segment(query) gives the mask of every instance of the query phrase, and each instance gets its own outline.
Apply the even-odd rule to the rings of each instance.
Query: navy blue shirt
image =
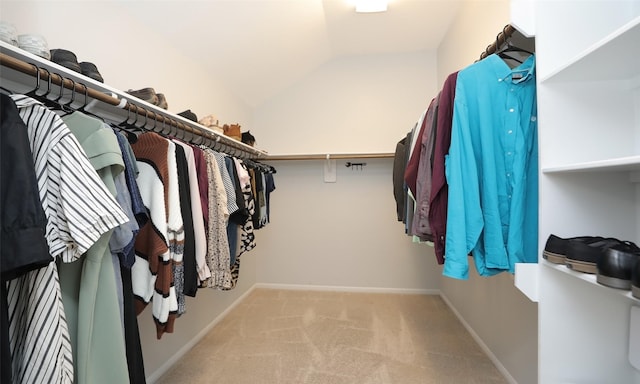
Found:
[[[513,70],[498,55],[492,55],[459,72],[455,93],[454,110],[450,150],[446,160],[446,174],[449,190],[445,263],[443,275],[467,280],[469,267],[468,254],[472,252],[478,273],[483,276],[491,276],[503,271],[515,272],[515,263],[537,262],[538,204],[538,155],[535,59],[533,55]]]

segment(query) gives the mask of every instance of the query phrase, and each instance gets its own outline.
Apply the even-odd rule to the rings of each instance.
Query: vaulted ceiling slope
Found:
[[[170,1],[127,1],[118,3],[127,13],[189,57],[201,63],[231,90],[251,106],[257,106],[332,58],[350,55],[389,54],[436,50],[460,6],[459,0],[391,0],[387,12],[363,14],[355,13],[353,4],[346,0],[174,0]]]

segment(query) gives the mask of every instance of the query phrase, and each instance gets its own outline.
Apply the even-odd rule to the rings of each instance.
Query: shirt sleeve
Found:
[[[444,268],[443,275],[459,279],[468,279],[469,262],[468,257],[469,253],[474,247],[478,240],[483,227],[483,221],[481,212],[478,168],[473,148],[469,126],[469,118],[464,98],[464,90],[458,81],[454,111],[451,142],[449,153],[445,159],[446,176],[449,187],[449,195]]]
[[[55,219],[60,230],[60,236],[55,242],[53,255],[62,257],[62,262],[72,262],[76,260],[92,246],[102,234],[128,221],[127,217],[89,162],[84,152],[73,135],[69,133],[59,141],[51,155],[50,163],[57,163],[59,172],[51,177],[56,177],[60,189],[59,194],[60,202],[56,206],[56,215]]]

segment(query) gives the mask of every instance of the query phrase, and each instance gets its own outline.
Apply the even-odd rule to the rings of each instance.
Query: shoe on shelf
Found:
[[[178,115],[197,123],[198,121],[197,115],[189,109],[188,110],[178,113]]]
[[[158,102],[156,105],[163,109],[167,110],[168,108],[168,103],[164,94],[162,93],[157,93],[158,101]]]
[[[640,299],[640,259],[637,259],[634,267],[632,270],[632,281],[631,288],[632,296],[638,299]]]
[[[133,90],[131,89],[125,92],[137,98],[154,105],[157,105],[158,101],[158,97],[154,89],[155,88],[148,87],[137,90]]]
[[[225,135],[238,141],[242,141],[241,132],[241,128],[239,124],[232,124],[230,125],[224,124],[223,128],[224,134]]]
[[[636,258],[635,263],[636,264],[632,267],[631,288],[632,294],[634,298],[640,299],[640,258]]]
[[[615,246],[631,246],[635,247],[635,244],[627,241],[623,241],[613,238],[603,238],[594,242],[587,243],[577,240],[570,240],[567,250],[566,259],[566,264],[568,268],[584,273],[597,274],[597,268],[598,260],[605,254],[606,250]]]
[[[62,49],[51,49],[50,52],[50,60],[56,63],[72,70],[79,73],[83,73],[77,60],[77,56],[72,52],[68,50]]]
[[[103,77],[102,77],[97,68],[96,65],[90,62],[80,62],[79,65],[81,69],[81,73],[86,76],[91,78],[99,82],[104,83]]]
[[[585,243],[591,243],[603,239],[602,237],[592,236],[586,236],[566,238],[562,238],[552,234],[548,238],[545,245],[543,253],[543,258],[550,262],[557,264],[566,264],[566,256],[570,241],[577,241]]]
[[[631,289],[631,283],[632,273],[638,259],[640,259],[640,249],[632,243],[628,244],[624,243],[612,247],[605,250],[604,254],[597,260],[597,282],[601,284],[614,288],[629,290]]]

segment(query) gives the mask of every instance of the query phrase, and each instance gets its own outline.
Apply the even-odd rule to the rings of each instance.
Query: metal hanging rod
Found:
[[[137,104],[125,96],[121,99],[95,89],[83,83],[65,77],[59,73],[22,60],[0,51],[0,65],[43,80],[72,91],[72,95],[78,93],[81,97],[90,98],[101,102],[113,107],[127,111],[127,121],[129,121],[130,114],[134,114],[136,123],[141,116],[145,123],[154,122],[153,131],[159,123],[163,129],[169,128],[171,133],[182,131],[201,138],[207,144],[221,148],[225,152],[235,156],[250,158],[263,158],[267,153],[256,149],[245,144],[226,137],[199,125],[182,122],[171,116],[169,112],[155,111]],[[158,132],[164,134],[169,132]]]
[[[503,29],[497,36],[495,41],[489,45],[487,47],[484,52],[480,56],[480,60],[481,60],[494,53],[498,51],[509,39],[513,35],[516,30],[512,25],[508,24]]]

